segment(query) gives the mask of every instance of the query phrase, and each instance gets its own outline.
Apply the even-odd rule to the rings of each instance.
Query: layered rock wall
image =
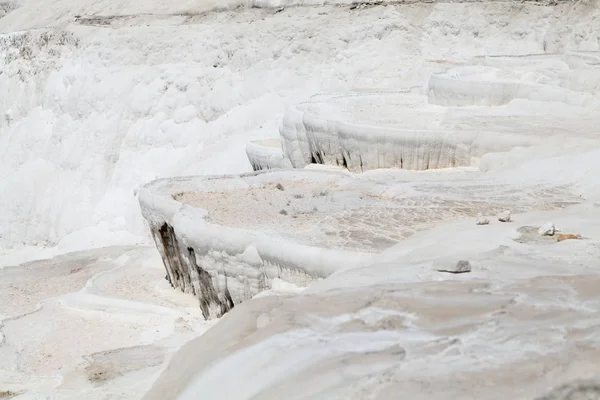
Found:
[[[143,215],[148,223],[166,270],[166,277],[173,287],[198,297],[204,317],[208,319],[221,316],[237,304],[271,288],[275,279],[301,287],[307,286],[311,281],[326,277],[341,267],[351,267],[365,264],[371,261],[373,254],[312,247],[269,236],[260,232],[217,225],[210,222],[207,211],[175,201],[174,195],[188,191],[202,191],[207,182],[217,177],[192,177],[157,180],[145,186],[140,193],[140,203]],[[219,177],[222,182],[231,181],[234,185],[236,178],[264,173],[257,173]]]
[[[380,168],[395,168],[411,170],[423,170],[471,165],[471,143],[469,139],[461,141],[450,132],[445,130],[399,129],[389,127],[362,125],[340,121],[329,120],[315,116],[298,109],[291,109],[286,114],[280,130],[285,155],[295,168],[302,168],[309,164],[324,164],[341,166],[355,173]]]

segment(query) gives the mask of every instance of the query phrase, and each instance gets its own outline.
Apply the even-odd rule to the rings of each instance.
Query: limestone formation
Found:
[[[514,207],[520,212],[538,209],[548,210],[564,205],[546,196],[549,189],[509,190],[495,197],[493,212],[486,200],[486,194],[476,194],[469,200],[456,201],[454,191],[449,191],[446,186],[435,186],[409,198],[400,195],[387,198],[380,197],[380,181],[366,176],[358,180],[338,171],[309,170],[269,170],[238,175],[160,179],[143,186],[139,193],[140,204],[166,268],[167,279],[175,288],[198,297],[202,311],[207,319],[220,317],[236,305],[272,288],[273,283],[281,281],[302,288],[342,268],[352,268],[370,264],[381,252],[414,233],[431,227],[426,221],[432,217],[439,222],[473,217]],[[456,262],[465,255],[441,262],[433,268],[454,273],[469,272],[468,263],[460,263],[456,268]],[[307,231],[305,227],[317,225],[326,218],[328,230]],[[390,193],[401,193],[405,182],[387,184]],[[524,196],[535,201],[535,208],[521,204],[516,196]],[[537,227],[533,227],[533,233],[538,239]],[[362,228],[363,224],[370,227],[368,231]],[[263,226],[264,220],[273,222]]]

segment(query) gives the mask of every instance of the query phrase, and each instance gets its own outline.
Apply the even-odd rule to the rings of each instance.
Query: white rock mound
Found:
[[[538,232],[540,236],[552,236],[555,234],[556,230],[555,225],[551,222],[547,222],[539,228]]]
[[[509,210],[505,210],[507,211],[504,211],[498,215],[498,220],[501,222],[510,222],[512,221],[511,217],[511,213]]]
[[[487,225],[490,223],[489,219],[484,216],[480,214],[480,215],[477,216],[476,220],[476,224],[479,225]]]

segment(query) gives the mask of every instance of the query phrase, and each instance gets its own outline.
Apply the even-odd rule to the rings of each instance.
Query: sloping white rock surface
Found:
[[[194,399],[200,392],[208,399],[290,398],[361,399],[368,393],[378,399],[396,399],[400,391],[416,399],[477,399],[536,398],[556,386],[574,379],[589,378],[600,374],[599,339],[595,328],[599,322],[598,274],[599,238],[597,207],[588,204],[552,215],[571,228],[586,229],[592,241],[547,246],[521,245],[511,239],[512,227],[497,224],[495,232],[485,235],[470,220],[452,223],[412,237],[388,252],[387,261],[360,268],[341,271],[327,279],[314,284],[296,298],[270,297],[248,301],[232,310],[211,330],[182,349],[145,399]],[[467,274],[448,274],[432,271],[429,259],[433,256],[463,257],[466,253],[480,266]],[[547,213],[522,214],[519,219],[528,224],[548,217]],[[223,385],[221,378],[226,370],[236,370],[236,385]],[[474,381],[486,382],[475,386]]]

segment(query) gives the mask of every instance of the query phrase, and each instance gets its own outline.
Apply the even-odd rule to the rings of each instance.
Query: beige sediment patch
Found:
[[[197,298],[191,296],[187,296],[177,291],[173,291],[171,287],[165,279],[165,271],[157,254],[155,263],[129,263],[109,274],[103,274],[94,279],[93,285],[87,288],[88,292],[94,294],[111,297],[111,298],[150,303],[165,307],[172,307],[179,308],[183,307],[198,308]]]
[[[21,392],[16,392],[8,390],[0,390],[0,399],[4,400],[8,400],[13,398],[22,394]]]
[[[174,346],[195,337],[203,327],[198,322],[200,314],[195,297],[173,291],[164,277],[164,269],[156,250],[149,247],[111,247],[67,255],[6,268],[2,272],[0,282],[0,315],[9,317],[0,322],[0,391],[4,390],[5,398],[26,392],[37,399],[50,392],[61,398],[72,398],[73,394],[85,392],[84,398],[134,398],[149,385],[154,376],[147,368],[157,371],[164,360],[166,353],[172,351]],[[135,374],[136,384],[126,383],[129,378],[118,379],[129,374]]]
[[[236,228],[262,227],[281,226],[278,230],[293,233],[309,229],[328,215],[324,208],[330,208],[335,201],[331,195],[333,191],[341,191],[340,187],[329,185],[325,186],[304,181],[280,181],[267,185],[245,189],[227,190],[219,192],[186,192],[174,196],[175,200],[196,207],[208,210],[210,220],[218,224]]]
[[[514,239],[515,242],[527,244],[538,245],[547,245],[552,244],[556,242],[555,238],[551,236],[541,236],[538,231],[539,227],[527,226],[522,226],[517,229],[517,231],[521,235],[519,237]]]
[[[114,268],[113,259],[132,249],[128,247],[115,247],[67,254],[49,260],[35,261],[14,267],[7,267],[2,270],[2,278],[0,282],[0,314],[11,316],[33,311],[39,303],[46,299],[60,296],[83,288],[88,280],[99,273]]]
[[[556,234],[552,236],[541,236],[538,231],[539,227],[525,226],[517,228],[517,232],[521,235],[517,238],[513,240],[520,243],[540,245],[546,245],[567,240],[578,240],[584,238],[579,234]]]
[[[556,236],[556,241],[559,242],[566,240],[571,240],[576,239],[574,240],[582,239],[582,236],[578,234],[558,234],[560,235]]]
[[[529,211],[533,209],[545,210],[561,208],[574,204],[563,200],[568,193],[562,189],[534,188],[526,195],[532,199],[532,205],[520,204],[513,196],[524,194],[496,187],[501,193],[495,197],[486,196],[493,188],[485,186],[458,188],[442,186],[435,184],[419,186],[416,191],[425,195],[407,196],[378,193],[377,184],[372,182],[365,185],[360,182],[338,184],[334,182],[320,183],[303,180],[275,180],[266,184],[253,184],[251,177],[246,179],[248,188],[217,191],[184,192],[174,195],[174,199],[188,205],[207,210],[209,221],[222,226],[260,231],[270,235],[292,239],[298,243],[328,248],[351,249],[376,252],[384,250],[420,231],[430,229],[440,223],[479,215],[494,215],[502,211],[510,204],[515,213]]]
[[[165,351],[162,347],[148,345],[150,346],[138,346],[111,350],[92,354],[85,357],[88,364],[85,368],[85,372],[89,381],[95,384],[100,385],[131,372],[158,365],[164,361],[165,355]]]

